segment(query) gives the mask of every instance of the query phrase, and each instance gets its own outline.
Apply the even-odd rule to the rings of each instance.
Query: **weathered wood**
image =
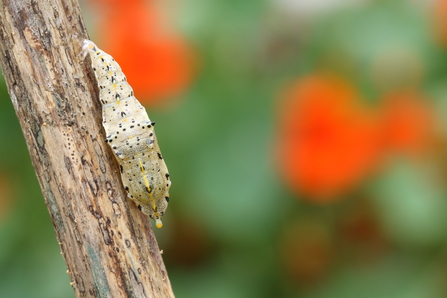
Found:
[[[80,39],[87,35],[77,0],[49,0],[41,1],[19,0],[3,0],[0,4],[0,61],[11,99],[22,128],[31,157],[56,233],[72,282],[77,297],[174,297],[164,264],[148,218],[141,213],[131,201],[127,200],[119,177],[117,165],[110,149],[104,141],[105,137],[101,122],[101,114],[96,83],[89,63],[79,61],[79,39],[72,36],[77,33]]]

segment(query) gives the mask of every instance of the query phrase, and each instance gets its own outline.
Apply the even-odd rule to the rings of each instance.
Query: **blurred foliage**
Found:
[[[226,1],[222,0],[153,1],[118,1],[90,0],[81,2],[92,40],[107,52],[112,51],[131,81],[148,80],[148,86],[138,83],[137,97],[146,105],[150,118],[157,122],[157,135],[173,181],[170,206],[164,218],[164,227],[156,232],[176,297],[288,297],[329,298],[344,297],[436,298],[447,296],[447,150],[447,52],[446,37],[447,1],[313,0]],[[0,85],[0,134],[5,143],[0,148],[0,297],[74,297],[48,214],[3,80]],[[139,67],[126,65],[144,58],[144,54],[161,63],[152,68],[149,60]],[[162,80],[158,73],[162,64],[170,68],[166,79]],[[116,31],[124,24],[131,25],[122,32]],[[148,47],[157,40],[164,46]],[[131,24],[125,17],[133,17]]]

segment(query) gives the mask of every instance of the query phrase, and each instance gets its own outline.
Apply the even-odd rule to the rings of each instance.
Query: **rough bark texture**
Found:
[[[0,4],[0,37],[1,65],[10,95],[23,131],[31,157],[56,233],[72,282],[77,297],[174,297],[164,264],[155,238],[148,219],[127,199],[120,180],[117,165],[110,149],[104,141],[105,137],[101,122],[101,113],[96,83],[87,57],[86,64],[79,61],[79,40],[87,35],[78,2],[74,0],[50,0],[40,1],[18,0],[3,0]]]

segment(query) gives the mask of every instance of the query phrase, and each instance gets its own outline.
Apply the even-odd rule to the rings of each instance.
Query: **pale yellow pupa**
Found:
[[[103,124],[107,137],[105,141],[110,145],[120,166],[121,178],[129,198],[135,202],[140,210],[154,220],[158,228],[162,227],[161,219],[168,205],[171,182],[165,162],[161,154],[154,130],[154,123],[149,118],[144,108],[134,96],[131,86],[127,83],[126,78],[117,62],[108,54],[102,51],[91,40],[84,40],[82,50],[83,58],[90,55],[94,72],[98,83],[103,116]]]

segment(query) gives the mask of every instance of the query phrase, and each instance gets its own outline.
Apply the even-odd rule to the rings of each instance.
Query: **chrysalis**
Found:
[[[120,167],[122,181],[130,199],[134,201],[142,212],[148,215],[155,221],[158,228],[162,227],[161,219],[168,205],[169,197],[169,190],[171,183],[166,165],[161,154],[154,131],[155,122],[151,122],[144,108],[133,95],[133,91],[119,65],[112,57],[101,50],[91,40],[84,40],[82,49],[83,59],[89,53],[99,89],[103,115],[103,124],[107,137],[105,141],[110,145],[116,156]]]

